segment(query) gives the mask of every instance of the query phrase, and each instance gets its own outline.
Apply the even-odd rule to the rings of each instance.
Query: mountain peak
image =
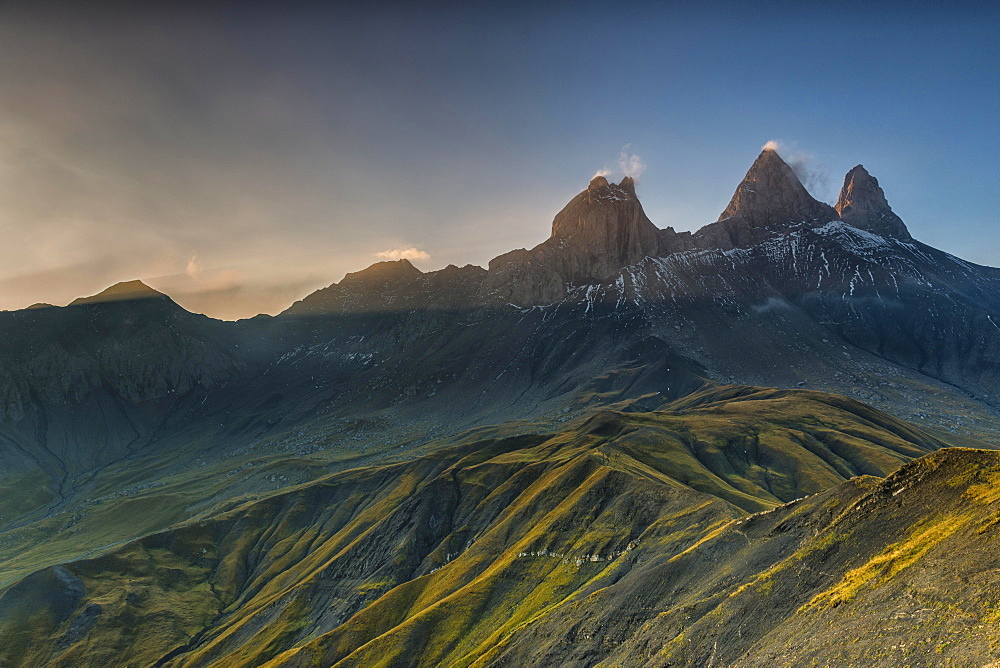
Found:
[[[341,283],[349,285],[353,284],[357,285],[364,284],[406,282],[414,280],[423,273],[408,260],[404,258],[398,260],[377,262],[360,271],[348,273]]]
[[[588,204],[598,204],[605,202],[613,204],[617,202],[628,201],[637,201],[634,180],[630,177],[625,176],[619,184],[610,183],[604,175],[597,175],[589,183],[587,189],[578,195],[577,199],[585,199]],[[574,199],[571,204],[577,200]]]
[[[78,298],[69,304],[76,305],[123,301],[129,301],[156,298],[169,299],[166,295],[148,286],[140,280],[131,280],[117,283],[92,296]]]
[[[892,211],[878,182],[860,163],[848,172],[836,205],[836,211],[842,220],[852,226],[878,234],[908,241],[912,239],[903,221]]]
[[[593,191],[598,189],[603,188],[609,187],[609,183],[605,176],[601,175],[595,175],[588,185],[588,190]]]
[[[618,184],[610,183],[604,176],[598,175],[591,180],[587,188],[576,195],[553,219],[551,237],[531,250],[521,249],[504,254],[490,261],[489,275],[484,288],[493,298],[520,304],[552,303],[564,297],[568,286],[591,285],[613,278],[625,267],[660,253],[659,231],[647,217],[635,193],[633,178],[626,177]]]
[[[618,185],[618,187],[634,197],[636,196],[635,189],[635,183],[633,178],[629,176],[625,176],[622,180]]]
[[[598,175],[593,178],[586,189],[573,198],[553,220],[551,238],[585,241],[586,245],[602,252],[613,252],[623,246],[632,246],[637,227],[641,229],[640,236],[655,238],[655,227],[648,221],[636,196],[633,178],[626,177],[618,184],[610,183],[604,176]],[[655,244],[650,248],[644,248],[648,245],[640,241],[639,245],[655,255]],[[626,234],[627,240],[618,238],[619,233]]]
[[[820,225],[837,219],[837,213],[832,207],[813,198],[804,187],[790,166],[771,148],[765,146],[737,188],[729,204],[717,221],[700,229],[691,238],[696,247],[722,249],[747,248],[793,226],[801,224]],[[686,240],[681,249],[691,243]]]
[[[836,218],[836,214],[830,206],[816,200],[807,191],[791,168],[772,148],[765,148],[761,152],[736,190],[729,204],[718,220],[740,218],[753,227],[764,227],[774,224],[785,224],[791,222],[828,222]]]

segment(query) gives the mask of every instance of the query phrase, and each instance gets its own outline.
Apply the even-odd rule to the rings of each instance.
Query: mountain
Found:
[[[618,663],[652,652],[678,664],[807,661],[776,641],[781,624],[814,634],[808,602],[871,560],[875,584],[892,580],[893,549],[905,527],[938,522],[937,508],[911,508],[902,516],[879,478],[951,461],[944,446],[994,447],[1000,432],[1000,270],[974,265],[913,240],[877,182],[861,165],[850,171],[835,208],[813,199],[775,151],[760,154],[719,219],[692,233],[656,228],[644,212],[631,178],[616,184],[597,176],[554,217],[548,240],[494,258],[486,269],[469,265],[424,273],[405,260],[377,263],[297,302],[279,316],[225,323],[192,313],[136,280],[71,303],[0,314],[0,648],[7,663],[92,665],[128,655],[135,664],[398,662],[459,664]],[[993,467],[992,453],[962,453],[945,470],[955,494],[930,486],[922,491],[949,509]],[[885,533],[816,538],[860,501]],[[822,576],[798,584],[788,554],[820,555],[835,542],[843,552]],[[911,634],[937,638],[939,617],[917,618]],[[969,530],[940,537],[958,551],[976,547]],[[773,568],[779,602],[755,595]],[[933,605],[966,605],[936,590],[923,596]],[[761,613],[763,636],[734,620]],[[870,610],[850,615],[843,628],[880,618]],[[966,642],[953,662],[985,659]],[[871,664],[875,638],[851,657]],[[993,511],[970,507],[967,529]],[[978,642],[985,637],[960,624],[954,627]],[[990,614],[964,607],[964,621]]]
[[[614,279],[624,267],[632,265],[647,257],[657,256],[660,251],[659,231],[647,218],[636,196],[634,181],[627,176],[619,185],[611,184],[601,175],[591,181],[586,190],[574,197],[554,219],[550,238],[530,251],[516,250],[491,260],[481,300],[517,304],[545,304],[565,299],[571,286],[596,284]]]
[[[844,184],[836,205],[836,210],[839,218],[854,227],[872,232],[879,235],[906,241],[913,241],[902,220],[891,211],[883,191],[875,178],[870,175],[862,165],[857,165],[846,175]]]
[[[554,218],[550,239],[529,250],[515,250],[492,260],[487,272],[467,266],[422,274],[412,267],[378,283],[364,283],[353,275],[293,306],[284,316],[299,316],[307,312],[339,318],[362,303],[386,313],[430,311],[475,314],[462,322],[480,322],[483,313],[496,322],[522,318],[519,309],[541,307],[560,317],[546,316],[547,323],[579,319],[589,324],[607,317],[632,323],[624,335],[653,336],[671,350],[705,368],[714,379],[791,387],[802,382],[821,389],[854,394],[890,409],[915,414],[914,405],[929,407],[940,424],[951,423],[958,402],[964,414],[970,394],[992,414],[997,405],[1000,271],[976,266],[914,241],[889,206],[877,181],[859,166],[849,172],[836,209],[813,199],[774,150],[762,151],[719,221],[690,234],[656,229],[642,211],[631,178],[616,186],[598,176]],[[326,293],[346,295],[324,308]],[[386,272],[378,264],[360,274]],[[907,378],[903,386],[890,379]]]
[[[132,280],[115,284],[95,295],[74,300],[71,305],[93,304],[120,301],[132,301],[148,299],[169,299],[167,296],[149,287],[139,280]]]
[[[595,580],[578,596],[568,597],[502,640],[473,665],[552,665],[580,665],[597,661],[621,665],[647,665],[650,658],[660,665],[990,665],[997,660],[995,621],[996,559],[985,547],[997,539],[995,483],[999,456],[995,452],[953,449],[940,452],[903,467],[884,480],[857,477],[818,495],[753,516],[721,521],[687,549],[668,549],[647,561],[636,554],[622,571]],[[357,665],[348,659],[340,665]]]
[[[773,149],[765,148],[755,161],[716,224],[702,229],[696,236],[699,240],[698,246],[716,248],[723,250],[752,246],[774,236],[774,232],[783,230],[796,223],[823,224],[838,219],[837,212],[829,206],[812,198],[793,171]]]

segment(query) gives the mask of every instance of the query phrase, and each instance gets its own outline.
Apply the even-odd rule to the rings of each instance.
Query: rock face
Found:
[[[659,252],[658,231],[646,216],[636,196],[633,179],[626,177],[616,186],[600,176],[593,179],[586,190],[578,195],[554,218],[549,246],[565,257],[559,270],[565,280],[574,284],[586,284],[606,280],[617,274],[622,267],[629,266],[647,257],[655,257]]]
[[[831,207],[814,199],[806,190],[790,167],[771,149],[764,149],[758,157],[738,187],[725,211],[721,214],[719,220],[737,217],[741,218],[751,226],[763,227],[795,221],[810,222],[826,222],[835,216]]]
[[[522,306],[550,305],[564,299],[574,288],[599,284],[615,279],[624,268],[637,265],[647,258],[666,257],[689,250],[724,251],[737,248],[748,249],[799,228],[817,228],[840,218],[860,229],[900,240],[912,240],[901,220],[892,213],[876,180],[859,165],[849,173],[836,209],[811,197],[796,175],[774,150],[764,149],[753,164],[718,221],[693,232],[658,229],[646,215],[637,196],[633,179],[627,176],[617,185],[598,175],[553,218],[550,238],[533,248],[512,250],[491,260],[487,271],[471,266],[424,274],[406,261],[376,263],[364,271],[348,274],[341,283],[330,286],[293,305],[286,313],[295,316],[427,307],[454,309],[468,309],[506,304]]]
[[[862,165],[857,165],[847,175],[836,205],[836,210],[841,220],[855,227],[883,236],[908,241],[912,239],[903,221],[892,211],[878,182]]]
[[[491,261],[485,288],[488,297],[517,304],[538,304],[551,303],[565,297],[567,286],[589,285],[612,279],[623,268],[661,253],[660,232],[647,217],[636,195],[634,180],[627,176],[618,184],[609,183],[605,177],[597,176],[590,183],[587,189],[578,194],[553,219],[551,238],[529,251],[521,249],[500,256]]]
[[[766,384],[796,384],[800,378],[779,377],[800,355],[796,343],[816,339],[824,348],[837,338],[875,356],[958,387],[991,405],[1000,405],[1000,300],[1000,271],[970,265],[912,240],[901,220],[893,214],[877,181],[860,166],[850,171],[836,209],[812,198],[786,163],[773,150],[764,150],[742,180],[721,219],[693,233],[656,229],[644,213],[631,178],[616,184],[597,176],[553,218],[550,238],[532,249],[517,249],[491,260],[488,270],[452,267],[425,275],[407,263],[377,264],[303,300],[287,314],[336,315],[451,310],[456,331],[470,332],[463,314],[490,313],[483,322],[507,308],[546,307],[560,312],[611,313],[616,321],[635,317],[666,340],[691,329],[683,345],[703,352],[717,371]],[[440,320],[415,321],[411,314],[386,341],[406,341],[412,332],[441,327]],[[766,314],[796,321],[772,331],[773,322],[747,323]],[[556,320],[545,315],[547,327]]]
[[[730,202],[716,224],[707,226],[695,234],[699,248],[717,248],[725,250],[736,247],[747,247],[772,236],[776,232],[797,224],[818,225],[837,219],[837,212],[830,206],[814,199],[807,191],[793,171],[774,150],[766,148],[762,151],[736,190]]]

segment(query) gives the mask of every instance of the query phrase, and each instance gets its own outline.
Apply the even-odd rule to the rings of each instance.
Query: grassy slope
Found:
[[[593,615],[592,601],[621,582],[635,582],[652,559],[685,559],[731,530],[735,519],[836,485],[859,472],[885,476],[910,459],[939,448],[942,443],[855,401],[814,392],[732,387],[701,391],[656,414],[602,411],[557,433],[493,439],[446,449],[406,463],[356,469],[127,544],[107,554],[39,571],[21,580],[0,598],[0,663],[39,665],[61,660],[84,666],[118,660],[146,666],[159,660],[178,665],[328,664],[341,660],[346,665],[471,664],[495,647],[502,648],[570,609]],[[671,594],[664,594],[630,613],[627,633],[633,635]],[[559,623],[559,633],[578,627],[582,616]],[[856,482],[840,495],[855,495]]]
[[[776,536],[803,522],[813,524],[774,558],[772,566],[755,574],[747,573],[737,586],[723,584],[713,597],[702,582],[689,594],[704,597],[695,616],[676,608],[667,610],[605,659],[610,665],[641,652],[656,650],[657,661],[668,664],[772,665],[992,665],[1000,656],[1000,630],[997,626],[1000,592],[1000,454],[992,451],[948,449],[909,464],[888,479],[863,483],[869,489],[853,502],[834,507],[829,520],[805,506],[777,524],[765,519],[740,523],[689,557],[690,563],[678,566],[687,571],[719,571],[719,563],[735,565],[771,548]],[[738,528],[752,539],[741,543],[732,535]],[[684,625],[680,634],[667,631]]]

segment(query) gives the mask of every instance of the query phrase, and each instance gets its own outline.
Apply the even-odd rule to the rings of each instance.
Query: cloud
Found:
[[[201,264],[196,254],[190,257],[185,266],[185,275],[197,283],[200,290],[213,291],[232,289],[242,283],[243,277],[239,271],[232,269],[224,269],[206,273]]]
[[[392,249],[381,251],[374,256],[382,260],[389,260],[394,261],[403,259],[421,261],[430,259],[430,255],[427,253],[414,247],[407,247],[409,248]]]
[[[629,144],[623,147],[619,154],[618,161],[619,168],[623,176],[631,177],[634,179],[638,179],[646,169],[646,165],[642,159],[637,155],[629,151],[631,145]]]
[[[197,255],[192,255],[188,261],[186,267],[186,272],[187,276],[193,279],[198,280],[203,272],[199,264]]]
[[[606,165],[597,171],[592,178],[601,177],[609,177],[617,173],[638,180],[641,175],[646,169],[646,163],[636,154],[630,152],[631,144],[626,144],[621,150],[617,158],[617,169],[611,169]]]
[[[754,311],[759,314],[777,310],[790,310],[793,308],[790,303],[783,299],[773,297],[769,297],[763,304],[753,306]]]
[[[779,153],[809,192],[816,198],[829,203],[835,199],[836,193],[831,190],[829,171],[827,167],[819,162],[813,154],[800,150],[795,144],[773,139],[767,142],[761,149],[766,150],[773,150]]]

